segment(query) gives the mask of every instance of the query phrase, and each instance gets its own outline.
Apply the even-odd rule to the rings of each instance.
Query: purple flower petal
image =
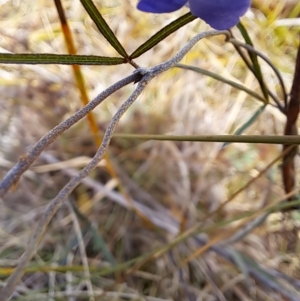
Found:
[[[231,28],[239,22],[239,18],[246,13],[251,4],[251,0],[189,0],[189,4],[192,14],[202,19],[208,23],[212,27],[218,30],[222,30]]]
[[[184,6],[187,2],[187,0],[142,0],[138,2],[137,8],[140,10],[145,12],[156,13],[167,13],[175,11],[179,9]]]

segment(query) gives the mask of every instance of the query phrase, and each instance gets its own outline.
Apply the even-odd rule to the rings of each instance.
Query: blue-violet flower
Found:
[[[219,30],[223,30],[231,28],[239,22],[239,18],[246,13],[251,4],[251,0],[182,0],[140,0],[137,6],[138,9],[145,12],[156,13],[167,13],[172,12],[179,9],[185,5],[189,6],[192,14],[204,20],[212,27]]]

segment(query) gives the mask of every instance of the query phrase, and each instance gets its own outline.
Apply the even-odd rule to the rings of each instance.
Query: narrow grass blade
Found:
[[[257,55],[254,53],[250,51],[248,51],[249,56],[251,61],[253,65],[254,74],[258,81],[263,94],[266,100],[268,100],[269,96],[268,90],[265,84],[261,70],[258,60]],[[237,26],[245,41],[245,43],[254,47],[254,46],[248,33],[246,29],[240,21]]]
[[[300,135],[237,135],[176,135],[166,135],[144,134],[126,134],[116,133],[113,135],[113,139],[133,139],[145,141],[153,140],[158,141],[175,141],[206,142],[221,142],[223,143],[227,142],[234,143],[242,143],[265,144],[296,144],[300,145]]]
[[[93,250],[102,254],[104,259],[108,262],[113,266],[117,263],[116,262],[113,256],[110,251],[106,246],[105,242],[103,239],[97,232],[94,228],[91,223],[87,224],[86,223],[86,218],[84,218],[84,227],[81,231],[83,237],[88,236],[86,235],[91,236],[92,241],[93,245]],[[67,257],[70,252],[75,249],[78,248],[79,244],[78,238],[74,235],[71,239],[69,243],[67,245],[62,255],[58,261],[59,265],[64,267],[67,263]],[[76,214],[81,220],[81,216],[78,215],[78,210],[77,210]],[[0,271],[0,276],[1,274],[1,269]],[[72,207],[74,207],[73,204]]]
[[[50,54],[18,54],[4,53],[0,53],[0,64],[50,64],[73,65],[116,65],[126,63],[126,62],[123,58],[115,57],[103,57],[99,56],[79,55]]]
[[[130,60],[136,58],[140,56],[152,48],[168,36],[180,28],[197,18],[190,13],[187,13],[179,18],[172,22],[168,25],[160,30],[144,43],[137,48],[130,56]]]
[[[265,269],[261,268],[259,264],[254,260],[246,254],[243,253],[235,250],[234,252],[237,254],[239,254],[240,259],[243,260],[244,263],[248,263],[249,264],[247,265],[256,270],[272,281],[276,283],[278,283],[278,279],[269,273]]]
[[[229,251],[231,254],[234,261],[244,275],[245,281],[247,284],[247,289],[248,289],[250,293],[253,288],[253,282],[250,277],[250,275],[246,262],[244,261],[244,257],[242,253],[232,248],[230,248]]]
[[[264,106],[259,107],[249,119],[240,127],[234,132],[234,135],[240,135],[245,132],[245,130],[249,128],[257,119],[264,110],[265,110],[266,106],[267,105],[262,105]],[[227,145],[232,144],[229,142],[227,142],[223,144],[222,148],[226,147]]]
[[[117,265],[116,264],[116,261],[109,249],[107,247],[105,242],[103,238],[98,232],[91,224],[89,229],[92,236],[92,238],[94,250],[99,252],[103,254],[104,258],[113,266]]]
[[[240,84],[233,81],[227,79],[217,74],[198,67],[181,64],[176,64],[175,67],[187,70],[190,70],[201,74],[206,75],[219,81],[227,84],[239,90],[243,91],[251,96],[252,96],[262,102],[265,103],[265,99],[263,97],[244,86]]]
[[[81,2],[87,12],[99,30],[102,34],[108,41],[113,48],[124,58],[128,58],[128,55],[123,47],[105,20],[92,1],[93,0],[81,0]]]
[[[110,251],[107,247],[105,241],[95,228],[94,226],[86,216],[80,212],[80,211],[72,202],[71,205],[74,211],[78,218],[82,221],[85,226],[84,233],[90,233],[88,234],[92,236],[93,247],[94,251],[97,251],[103,255],[106,261],[110,263],[111,265],[115,265],[116,261],[114,257]],[[77,247],[78,242],[76,237],[72,245],[71,243],[72,248],[74,247],[74,243],[75,241]]]

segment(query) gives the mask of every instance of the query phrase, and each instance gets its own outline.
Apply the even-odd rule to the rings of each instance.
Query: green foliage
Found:
[[[84,7],[89,15],[96,25],[99,30],[102,34],[108,41],[111,45],[122,57],[127,58],[128,56],[125,50],[109,26],[106,22],[97,8],[94,4],[92,0],[81,0],[81,2]]]
[[[160,30],[149,39],[143,44],[138,47],[130,56],[131,59],[137,58],[152,48],[160,42],[171,34],[175,32],[180,28],[187,24],[196,19],[197,18],[190,13],[188,13],[172,22],[171,23]]]
[[[74,55],[52,54],[20,54],[0,53],[0,63],[5,64],[50,64],[73,65],[116,65],[125,63],[124,58],[112,57],[91,56],[81,55]]]
[[[270,87],[261,68],[259,57],[267,58],[256,49],[245,26],[240,22],[238,28],[244,40],[243,42],[236,40],[230,32],[224,31],[220,32],[208,31],[203,36],[199,34],[195,37],[176,55],[169,60],[149,69],[139,69],[129,76],[121,80],[108,88],[92,101],[74,115],[80,115],[73,124],[58,125],[52,133],[50,132],[33,147],[34,151],[20,160],[23,170],[16,168],[8,175],[10,188],[3,180],[3,195],[12,187],[46,147],[56,139],[59,134],[84,117],[98,105],[114,92],[129,84],[136,87],[131,95],[119,108],[109,124],[102,143],[95,156],[80,172],[76,171],[72,179],[51,202],[46,212],[38,224],[36,232],[29,245],[28,252],[24,257],[29,262],[37,248],[38,244],[52,217],[75,188],[92,170],[96,170],[106,151],[112,138],[117,138],[171,141],[190,142],[211,141],[224,143],[223,147],[233,142],[242,143],[299,144],[299,136],[250,136],[242,135],[266,110],[270,104],[276,107],[284,114],[288,98],[281,75],[277,69],[268,58],[264,60],[275,72],[280,83],[285,104],[282,105]],[[255,277],[255,271],[266,278],[270,283],[269,288],[282,285],[274,277],[270,277],[260,265],[240,252],[233,250],[226,239],[234,238],[233,230],[244,236],[255,228],[247,227],[260,213],[269,214],[294,205],[299,205],[299,200],[284,203],[280,200],[271,204],[263,204],[262,209],[253,209],[219,220],[215,218],[222,208],[239,194],[247,189],[250,182],[246,179],[241,189],[234,192],[231,197],[226,200],[219,200],[221,205],[215,210],[207,211],[203,222],[196,218],[189,224],[188,210],[175,217],[171,211],[175,208],[166,209],[160,204],[146,204],[147,194],[135,187],[136,194],[145,200],[145,204],[136,202],[126,190],[122,191],[122,186],[103,187],[103,196],[107,191],[116,193],[108,196],[120,205],[133,212],[151,230],[159,232],[159,244],[146,249],[133,258],[128,258],[120,263],[117,255],[110,251],[110,245],[105,242],[107,238],[99,234],[96,226],[75,207],[76,218],[80,220],[82,229],[78,229],[85,235],[72,236],[65,254],[69,254],[80,245],[82,236],[87,235],[94,249],[110,266],[106,268],[92,265],[89,270],[103,276],[123,272],[126,276],[138,270],[159,257],[166,256],[187,241],[193,239],[194,247],[201,250],[190,251],[189,257],[177,263],[176,268],[181,269],[185,264],[189,263],[214,245],[216,254],[235,264],[243,274],[249,288],[251,284],[250,277]],[[241,96],[247,95],[247,104],[257,100],[262,104],[252,115],[248,120],[242,120],[242,126],[232,135],[195,135],[187,136],[139,134],[135,135],[129,134],[112,134],[120,119],[127,110],[141,94],[151,79],[173,67],[195,72],[209,77],[217,81],[233,87],[233,92],[242,91]],[[130,55],[121,43],[92,0],[80,0],[83,6],[100,32],[121,57],[90,56],[86,55],[34,54],[22,54],[0,53],[0,64],[51,64],[74,65],[110,65],[129,64],[138,67],[133,60],[144,54],[179,29],[196,19],[193,15],[187,13],[159,30],[147,40],[141,44]],[[259,85],[260,92],[250,88],[245,84],[219,75],[217,71],[213,72],[199,67],[192,63],[188,65],[178,63],[191,49],[202,38],[220,34],[226,35],[228,43],[232,43],[242,59],[239,63],[241,67],[250,70],[255,76],[254,82]],[[184,143],[173,144],[168,150],[167,154],[172,153],[175,159],[175,163],[179,166],[181,180],[192,195],[201,185],[195,181],[190,184],[189,173],[190,165],[185,163],[180,153],[180,148]],[[256,154],[256,149],[252,153],[248,151],[244,152],[244,158],[239,153],[233,160],[242,165],[230,164],[234,168],[247,165],[250,157],[252,163],[252,154]],[[32,272],[24,262],[10,272],[2,271],[13,274],[20,268],[18,277],[25,272]],[[154,190],[158,187],[157,191],[164,188],[166,177],[164,173],[164,182],[153,176]],[[205,158],[202,165],[195,173],[203,168],[205,177],[213,166],[204,161],[210,161]],[[88,184],[94,193],[98,192],[96,180],[90,178]],[[67,272],[77,267],[57,267],[56,271]],[[280,159],[279,155],[274,161],[261,172],[259,176],[265,172]],[[117,245],[120,234],[116,232],[113,244]],[[194,161],[202,157],[193,150]],[[132,156],[137,160],[145,157],[146,152],[139,156]],[[158,151],[157,160],[165,160]],[[137,121],[137,127],[141,128],[142,118]],[[173,76],[178,70],[173,69],[168,75]],[[92,216],[96,221],[101,223],[101,219],[97,216]],[[36,266],[34,271],[42,271],[42,267]],[[138,223],[129,219],[129,225]],[[224,162],[224,169],[228,169],[228,163]],[[209,226],[205,225],[206,218],[210,222]],[[45,271],[54,271],[49,266]],[[215,94],[221,98],[220,90]],[[205,191],[199,193],[201,199]],[[112,214],[109,209],[104,214]],[[209,234],[212,241],[206,240]],[[117,217],[113,223],[119,223]],[[144,128],[149,131],[147,123]],[[82,272],[81,265],[78,271]],[[24,168],[26,162],[29,166]],[[236,182],[234,188],[239,186]],[[253,176],[247,173],[247,177]],[[172,90],[172,87],[165,90]],[[170,97],[174,97],[175,92]],[[228,110],[229,105],[224,111]],[[171,241],[168,236],[172,237]]]

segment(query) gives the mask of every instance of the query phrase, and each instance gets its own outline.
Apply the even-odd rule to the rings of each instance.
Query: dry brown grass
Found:
[[[148,219],[161,219],[163,231],[129,208],[131,204],[115,200],[120,193],[106,171],[104,162],[74,192],[66,204],[54,217],[40,246],[15,293],[14,300],[90,300],[94,295],[94,300],[270,300],[282,300],[278,293],[266,291],[265,287],[249,278],[241,262],[233,264],[213,252],[207,252],[185,264],[185,260],[200,247],[188,239],[135,269],[126,269],[119,272],[107,272],[106,267],[116,266],[171,243],[176,235],[176,221],[187,228],[201,222],[240,188],[255,176],[282,151],[280,146],[268,145],[233,144],[221,150],[221,143],[138,141],[119,138],[112,141],[109,153],[124,190],[139,204],[154,209],[149,214]],[[117,129],[117,133],[164,134],[188,135],[232,133],[249,118],[261,104],[243,92],[199,74],[178,69],[171,69],[153,80],[139,99],[125,115]],[[0,130],[1,176],[47,131],[80,108],[81,104],[70,66],[49,65],[3,65],[0,69],[0,83],[1,101]],[[28,239],[47,204],[79,168],[84,166],[96,151],[88,125],[85,119],[60,137],[22,178],[15,189],[6,196],[0,205],[0,273],[2,286],[26,248]],[[13,1],[4,1],[0,14],[0,51],[44,53],[66,53],[55,6],[51,1]],[[281,213],[271,214],[264,224],[233,246],[267,269],[277,270],[299,280],[299,213],[284,218]],[[232,219],[276,201],[284,195],[278,165],[274,165],[268,172],[243,191],[220,211],[208,219],[203,228],[216,225],[208,234],[211,241],[225,239],[240,228],[238,221],[219,227],[222,221]],[[297,28],[277,27],[273,15],[266,16],[254,9],[243,20],[257,48],[269,57],[280,71],[288,88],[291,86],[297,42]],[[103,15],[129,53],[158,30],[183,12],[165,16],[146,15],[136,11],[133,1],[101,1]],[[224,38],[216,37],[199,42],[184,59],[183,63],[206,69],[243,84],[252,90],[260,93],[257,81],[244,65],[232,46],[224,43]],[[98,31],[78,1],[63,1],[79,53],[112,56],[117,54]],[[135,61],[146,68],[171,58],[196,33],[207,30],[208,26],[198,20],[184,27]],[[131,66],[82,66],[90,98],[133,71]],[[269,105],[259,119],[247,130],[248,134],[267,135],[282,134],[286,118],[275,108]],[[111,97],[94,111],[101,131],[132,90],[131,85]],[[261,61],[263,72],[269,87],[281,97],[278,82],[271,69]],[[108,192],[115,192],[115,198]]]

